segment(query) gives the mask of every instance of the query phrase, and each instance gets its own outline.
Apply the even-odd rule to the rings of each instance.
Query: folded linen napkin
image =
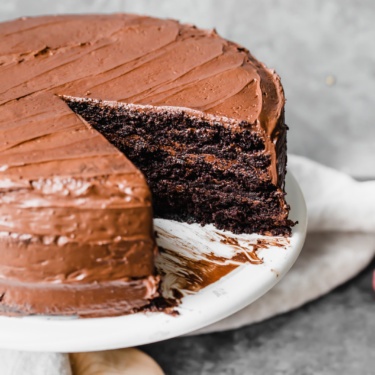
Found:
[[[3,375],[72,375],[71,368],[68,355],[59,353],[46,353],[26,352],[2,349],[0,352],[0,373]]]
[[[217,323],[193,333],[197,334],[236,328],[262,320],[298,307],[326,293],[354,276],[368,264],[375,255],[375,181],[359,182],[342,173],[304,158],[291,155],[289,159],[288,167],[298,181],[305,196],[308,212],[308,234],[304,248],[294,267],[278,285],[257,301],[239,312]],[[71,375],[71,371],[68,356],[64,354],[46,353],[29,353],[4,350],[0,350],[0,369],[2,375],[18,375],[27,373],[29,375]]]

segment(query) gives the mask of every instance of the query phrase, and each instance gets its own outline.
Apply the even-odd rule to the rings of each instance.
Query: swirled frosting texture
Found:
[[[113,290],[112,307],[119,302],[119,314],[140,307],[157,295],[153,259],[156,246],[153,238],[151,196],[143,175],[115,148],[71,111],[58,95],[66,95],[141,104],[190,108],[208,114],[246,122],[265,137],[266,147],[271,157],[271,173],[274,184],[280,184],[275,150],[278,136],[278,124],[283,115],[284,97],[278,76],[251,56],[247,50],[218,36],[216,32],[203,30],[171,20],[163,20],[132,15],[50,16],[20,19],[0,24],[0,233],[0,291],[4,294],[1,301],[15,311],[28,306],[25,312],[62,313],[79,313],[84,302],[84,315],[104,311],[103,302],[72,300],[50,311],[47,306],[54,306],[58,286],[71,288],[72,292],[85,288],[90,298],[98,293],[98,283],[105,283],[106,291]],[[22,307],[22,292],[28,289],[29,282],[43,289],[43,298],[26,299]],[[130,281],[140,284],[133,308],[131,298],[124,305],[121,293],[129,289]]]

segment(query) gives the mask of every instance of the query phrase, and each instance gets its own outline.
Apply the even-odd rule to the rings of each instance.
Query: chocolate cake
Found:
[[[288,236],[291,230],[284,190],[286,159],[286,126],[284,122],[284,96],[279,77],[256,59],[244,48],[222,38],[214,30],[208,31],[174,21],[124,14],[109,15],[51,16],[20,19],[0,24],[0,314],[74,314],[82,316],[106,316],[130,313],[146,307],[158,296],[159,277],[155,273],[154,258],[157,252],[152,223],[153,216],[202,224],[213,223],[217,228],[239,233],[256,233]]]

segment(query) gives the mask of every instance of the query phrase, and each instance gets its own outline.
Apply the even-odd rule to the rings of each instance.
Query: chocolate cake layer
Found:
[[[0,261],[1,312],[72,314],[85,315],[124,313],[146,306],[156,294],[158,279],[152,264],[156,249],[152,225],[151,193],[146,179],[134,163],[142,165],[152,189],[159,177],[148,172],[152,165],[130,160],[99,133],[90,127],[62,100],[61,95],[155,106],[181,107],[196,110],[203,116],[213,116],[220,125],[214,138],[223,137],[222,144],[188,136],[176,128],[169,141],[183,144],[183,161],[187,166],[197,165],[197,172],[207,169],[207,181],[200,175],[202,185],[196,193],[205,194],[205,188],[215,180],[224,190],[225,180],[230,177],[238,194],[226,193],[225,200],[236,199],[237,208],[244,197],[244,185],[256,187],[264,179],[273,193],[272,200],[279,199],[279,205],[259,230],[265,232],[274,225],[272,214],[280,219],[276,226],[280,232],[288,233],[288,227],[282,224],[288,210],[283,197],[285,166],[285,128],[283,116],[284,96],[278,76],[250,55],[247,50],[218,36],[215,31],[202,30],[173,21],[133,15],[50,16],[20,19],[0,24],[0,230],[1,234],[0,251],[4,256]],[[110,302],[100,296],[100,288],[116,283],[116,290],[128,290],[133,281],[138,284],[151,279],[156,288],[138,288],[137,294],[116,292]],[[170,207],[174,200],[173,192],[186,176],[186,170],[180,170],[171,184],[160,188],[171,190]],[[234,160],[246,158],[243,162],[235,162],[228,173],[224,168],[213,168],[206,155],[217,157],[217,164],[230,165]],[[172,144],[165,149],[169,158],[162,173],[167,174],[176,167],[176,158],[170,157]],[[249,138],[231,138],[242,122],[246,123]],[[201,213],[187,212],[189,217],[204,222],[213,220]],[[244,174],[241,163],[254,172],[255,180],[241,178]],[[154,209],[161,215],[166,214],[154,198]],[[64,293],[70,306],[62,306],[61,298]],[[226,223],[227,211],[217,224]],[[94,279],[96,292],[89,294],[83,291],[92,290]],[[251,223],[249,231],[257,228]],[[238,152],[236,142],[243,152]]]
[[[135,105],[75,98],[65,96],[63,98],[74,112],[81,116],[129,158],[145,175],[153,197],[154,216],[181,221],[196,222],[203,224],[212,223],[219,229],[229,230],[235,233],[255,233],[281,235],[289,234],[291,223],[288,219],[288,208],[284,200],[284,193],[281,188],[273,184],[270,171],[271,159],[263,134],[254,125],[247,122],[209,115],[189,109]]]

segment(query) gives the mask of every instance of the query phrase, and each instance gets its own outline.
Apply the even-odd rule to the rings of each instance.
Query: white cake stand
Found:
[[[167,339],[189,333],[214,323],[242,309],[263,295],[282,279],[295,262],[302,248],[305,239],[307,220],[306,207],[302,193],[294,177],[289,172],[286,181],[287,200],[291,207],[290,218],[298,221],[287,246],[283,248],[271,245],[267,248],[259,251],[258,255],[263,259],[263,264],[243,264],[216,282],[194,294],[184,297],[178,309],[180,315],[173,316],[162,313],[140,313],[118,317],[81,319],[75,318],[38,316],[30,317],[0,317],[0,348],[33,351],[68,352],[96,351],[137,346]],[[209,251],[208,245],[213,249],[218,248],[221,254],[231,249],[225,249],[220,241],[215,242],[211,240],[209,245],[202,240],[205,235],[209,236],[214,227],[183,224],[164,220],[155,220],[155,227],[175,233],[179,233],[187,245],[194,246],[194,253]],[[242,235],[236,236],[239,243],[257,237]],[[270,244],[274,238],[269,236]],[[161,237],[158,241],[166,240]]]

